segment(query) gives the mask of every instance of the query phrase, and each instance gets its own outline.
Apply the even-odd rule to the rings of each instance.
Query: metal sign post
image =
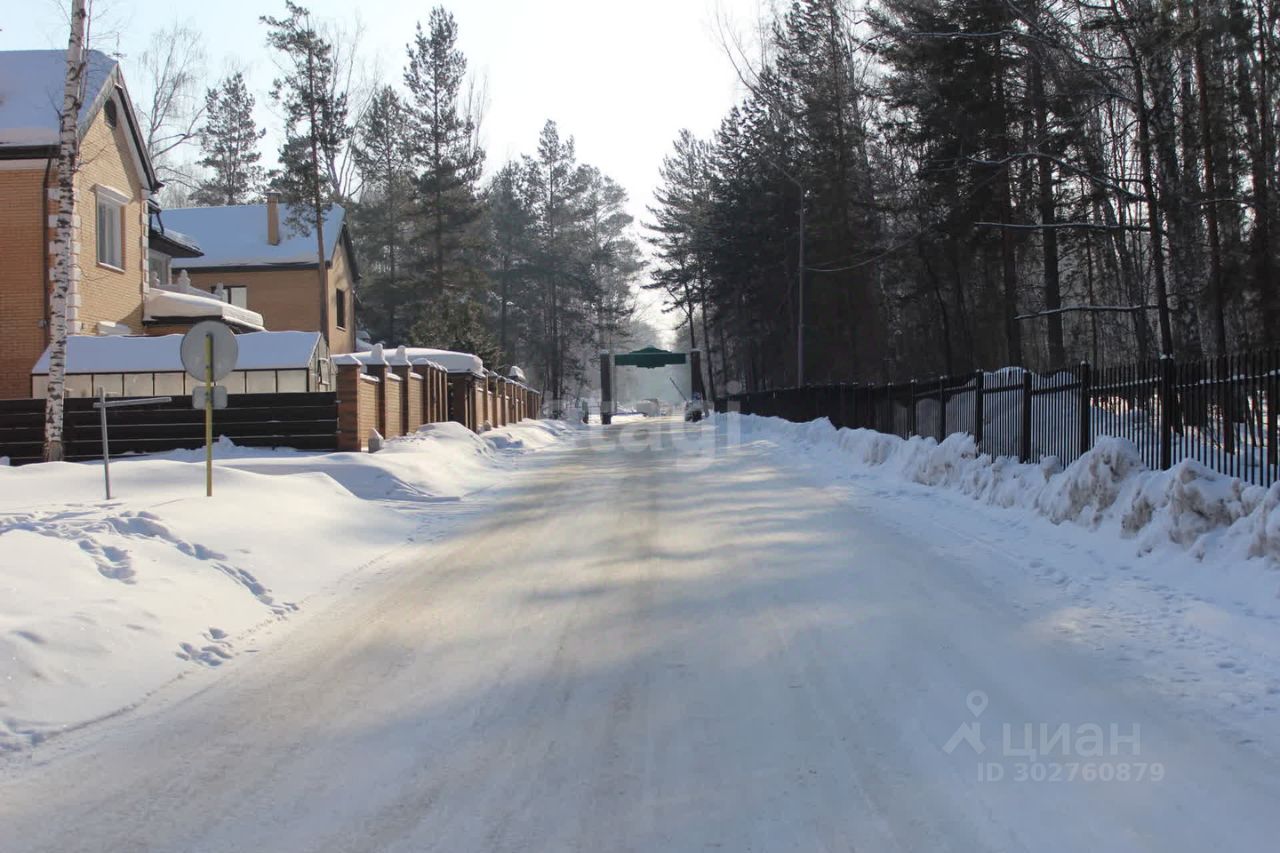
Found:
[[[109,468],[109,449],[107,419],[107,403],[105,387],[99,385],[99,399],[95,407],[100,410],[100,421],[102,452],[104,472],[105,500],[111,500],[111,488]]]
[[[229,327],[217,321],[203,321],[193,326],[183,339],[180,350],[183,365],[191,377],[203,383],[203,388],[193,389],[193,406],[205,410],[206,470],[206,496],[213,497],[213,409],[225,406],[225,389],[214,384],[234,370],[238,357],[238,344]]]
[[[107,409],[171,402],[171,397],[157,397],[115,400],[108,402],[106,396],[105,388],[100,386],[98,390],[98,401],[94,403],[94,408],[100,411],[101,440],[104,472],[105,494],[107,501],[112,499],[109,467],[109,449],[107,415]]]
[[[213,439],[212,430],[213,408],[213,336],[205,336],[205,359],[206,363],[205,378],[205,428],[206,450],[206,497],[212,497],[213,491]]]

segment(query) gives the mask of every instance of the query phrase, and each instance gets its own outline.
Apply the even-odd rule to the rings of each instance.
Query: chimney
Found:
[[[269,244],[274,246],[280,244],[279,203],[280,196],[278,192],[267,192],[267,239]]]

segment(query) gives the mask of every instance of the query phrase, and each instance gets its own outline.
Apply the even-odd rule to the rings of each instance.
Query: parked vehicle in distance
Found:
[[[633,409],[646,417],[657,417],[660,413],[660,402],[656,399],[645,399],[634,402]]]

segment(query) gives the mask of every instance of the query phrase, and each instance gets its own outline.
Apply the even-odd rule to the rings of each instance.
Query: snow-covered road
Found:
[[[0,850],[378,851],[761,851],[792,850],[1271,851],[1280,830],[1280,769],[1274,743],[1249,742],[1197,700],[1181,704],[1148,678],[1157,649],[1115,656],[1046,626],[1074,604],[1049,584],[1034,596],[1018,585],[994,583],[992,562],[1010,559],[931,523],[926,502],[910,525],[892,521],[873,493],[835,489],[752,443],[715,450],[706,439],[714,430],[668,422],[633,424],[546,451],[468,527],[365,579],[358,589],[274,637],[271,654],[248,655],[199,682],[173,684],[139,710],[0,762]]]

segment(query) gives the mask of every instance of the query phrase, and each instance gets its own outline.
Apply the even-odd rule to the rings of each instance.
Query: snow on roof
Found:
[[[471,373],[482,376],[487,375],[481,359],[473,354],[428,348],[400,347],[393,350],[376,345],[368,350],[333,356],[334,364],[348,364],[433,365],[452,373]]]
[[[180,356],[181,334],[159,336],[91,336],[73,335],[68,338],[67,373],[184,372]],[[236,370],[304,368],[310,366],[321,343],[319,332],[282,331],[278,332],[263,331],[236,335],[239,351]],[[47,348],[32,370],[33,375],[48,373],[49,354]]]
[[[425,363],[434,363],[444,367],[449,373],[472,373],[482,375],[484,371],[483,362],[479,357],[473,354],[429,348],[417,348],[409,347],[404,349],[404,354],[410,363],[416,364]]]
[[[259,330],[265,329],[262,314],[208,296],[151,287],[145,294],[144,305],[145,316],[149,318],[207,318],[215,315],[232,322]]]
[[[172,266],[176,270],[230,267],[262,267],[316,263],[316,244],[313,230],[309,227],[299,229],[290,219],[291,205],[280,205],[280,244],[272,246],[267,239],[267,204],[166,209],[162,215],[166,226],[193,237],[204,252],[203,257],[174,259]],[[333,204],[325,218],[324,225],[326,260],[332,260],[345,216],[344,208]]]
[[[365,366],[374,365],[391,365],[402,366],[406,365],[419,366],[430,366],[442,370],[446,370],[444,365],[434,362],[421,359],[415,361],[399,356],[394,351],[380,355],[371,351],[338,354],[331,357],[335,365],[352,364]]]
[[[19,51],[0,51],[0,147],[41,146],[58,144],[60,113],[63,104],[67,55],[65,50],[23,50]],[[90,50],[86,52],[86,89],[79,119],[82,128],[94,113],[101,93],[117,65],[116,61],[100,51]]]

